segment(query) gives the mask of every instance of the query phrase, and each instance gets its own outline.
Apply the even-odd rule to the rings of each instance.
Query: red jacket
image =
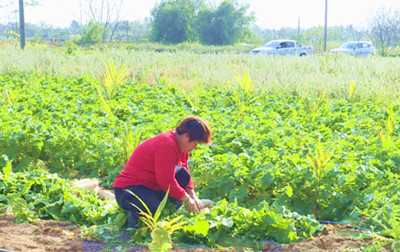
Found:
[[[190,172],[187,161],[189,157],[189,153],[180,152],[179,147],[174,134],[174,129],[160,135],[158,135],[143,142],[137,146],[123,170],[116,178],[112,187],[120,188],[124,188],[135,185],[143,185],[155,191],[163,190],[165,193],[170,186],[169,196],[177,200],[181,200],[185,194],[185,190],[178,183],[175,178],[175,166],[183,166]],[[195,189],[192,181],[191,178],[188,187],[190,189]]]

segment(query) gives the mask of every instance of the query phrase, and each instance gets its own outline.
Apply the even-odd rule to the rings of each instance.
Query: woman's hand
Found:
[[[199,211],[202,209],[198,207],[198,203],[196,203],[196,201],[186,193],[182,200],[186,205],[188,210],[191,211]],[[200,202],[202,205],[201,201]]]
[[[201,200],[199,200],[195,193],[194,189],[188,189],[187,192],[192,199],[194,200],[197,207],[198,211],[202,210],[204,207],[204,205]]]
[[[195,196],[191,198],[194,200],[194,201],[198,210],[199,211],[203,209],[204,207],[204,206],[203,202],[194,195]]]

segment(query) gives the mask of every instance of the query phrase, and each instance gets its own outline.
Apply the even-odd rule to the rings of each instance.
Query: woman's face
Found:
[[[189,137],[187,133],[184,133],[183,136],[183,141],[181,142],[180,149],[181,152],[189,152],[195,149],[199,143],[199,141],[189,141]]]

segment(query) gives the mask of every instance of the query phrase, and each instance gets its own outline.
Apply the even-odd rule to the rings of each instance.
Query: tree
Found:
[[[92,45],[100,42],[103,41],[104,31],[105,33],[105,28],[103,25],[92,22],[89,22],[89,23],[85,28],[84,30],[81,38],[77,43],[81,45],[88,45],[88,44]]]
[[[387,47],[394,46],[398,43],[400,39],[399,35],[400,31],[400,10],[393,10],[390,8],[382,7],[377,11],[376,15],[372,17],[369,21],[369,25],[371,36],[376,46],[380,49],[381,55],[386,55]]]
[[[107,40],[112,41],[114,33],[118,26],[123,0],[89,0],[87,6],[82,9],[89,21],[95,24],[99,24],[104,27],[103,40]]]
[[[320,26],[316,27],[315,27],[308,29],[306,33],[302,36],[303,38],[314,46],[314,50],[317,51],[323,52],[324,32],[324,27]]]
[[[254,20],[254,14],[246,15],[249,5],[244,5],[240,6],[235,0],[225,0],[220,4],[216,10],[209,8],[205,8],[201,9],[198,15],[198,29],[199,39],[201,43],[213,45],[226,45],[233,44],[244,38],[244,34],[249,34],[249,26]]]
[[[78,33],[81,27],[79,23],[75,20],[73,20],[70,25],[69,28],[72,34],[73,33]]]
[[[195,36],[194,34],[195,30],[193,21],[197,12],[197,1],[187,0],[163,0],[161,3],[155,6],[151,13],[153,19],[151,37],[153,41],[158,42],[175,44],[186,41],[193,41]]]
[[[138,21],[131,22],[125,21],[118,27],[120,28],[116,31],[117,33],[115,37],[118,41],[121,41],[126,40],[127,42],[131,41],[138,42],[143,42],[148,41],[145,36],[148,36],[150,32],[150,24],[148,23],[142,23]]]

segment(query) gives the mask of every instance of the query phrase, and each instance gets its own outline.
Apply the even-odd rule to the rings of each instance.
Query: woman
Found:
[[[187,117],[179,123],[177,128],[148,139],[137,146],[122,172],[116,178],[113,185],[117,202],[121,208],[130,212],[128,216],[128,227],[133,228],[137,225],[138,211],[132,204],[134,204],[145,211],[145,209],[142,205],[128,190],[132,191],[141,198],[151,211],[153,215],[169,187],[169,199],[179,207],[184,201],[189,211],[199,211],[204,207],[202,202],[196,197],[188,163],[189,153],[196,148],[199,143],[211,144],[211,137],[212,133],[208,122],[202,118],[196,117]]]

